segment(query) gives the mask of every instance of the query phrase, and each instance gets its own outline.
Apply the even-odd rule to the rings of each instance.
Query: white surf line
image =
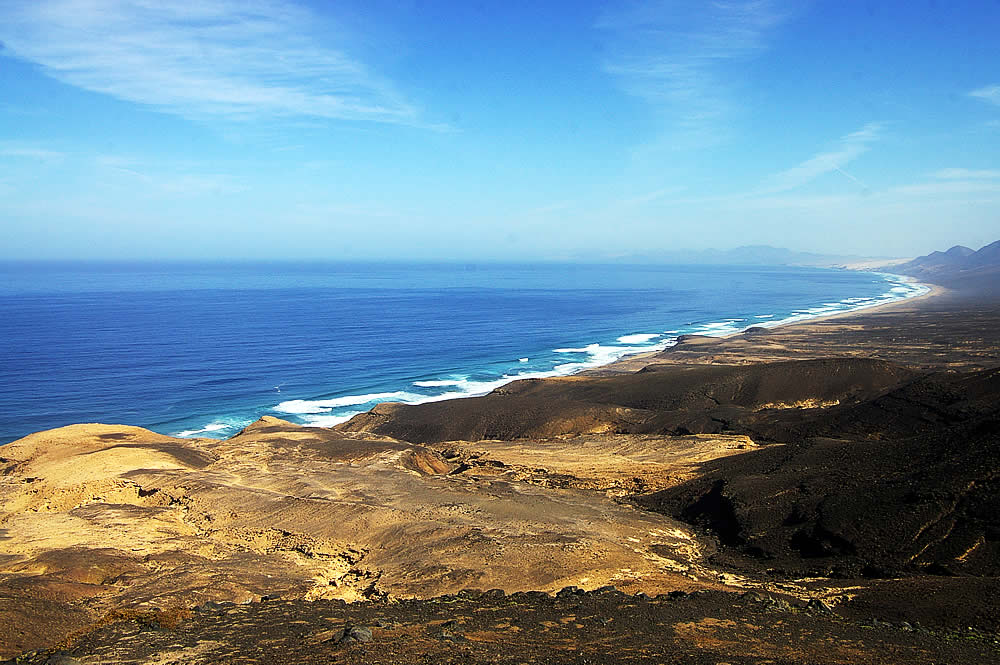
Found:
[[[594,343],[579,347],[563,347],[552,350],[557,353],[587,353],[589,358],[573,362],[557,364],[551,370],[507,374],[494,380],[476,381],[453,379],[434,379],[415,381],[413,385],[430,387],[463,386],[463,390],[445,392],[439,395],[424,396],[413,393],[398,392],[402,399],[392,400],[412,405],[483,396],[514,381],[536,378],[551,378],[571,375],[612,364],[628,356],[661,351],[676,345],[677,337],[664,334],[644,334],[634,333],[617,337],[618,342],[647,340],[663,338],[659,343],[643,346],[617,346]],[[692,334],[722,338],[740,334],[753,327],[771,328],[853,312],[925,295],[932,290],[929,286],[921,284],[906,276],[887,273],[872,273],[884,277],[887,284],[898,284],[882,294],[868,298],[844,298],[836,304],[861,303],[841,309],[834,308],[828,302],[822,305],[793,311],[798,313],[780,320],[757,320],[735,329],[733,324],[751,321],[746,318],[728,318],[699,325]],[[344,422],[364,411],[355,411],[338,415],[329,413],[330,408],[326,413],[301,414],[313,426],[330,426]],[[295,400],[299,402],[322,402],[360,405],[359,397],[374,397],[377,393],[363,396],[348,396],[323,400]],[[895,297],[888,296],[903,283],[909,287]],[[681,333],[680,328],[668,332]]]
[[[849,304],[848,307],[820,313],[811,313],[805,312],[797,314],[778,320],[764,320],[732,334],[739,334],[752,327],[758,327],[772,329],[782,326],[828,318],[861,311],[925,296],[933,292],[933,286],[918,282],[913,277],[891,273],[876,272],[871,274],[882,276],[888,284],[897,284],[881,295],[868,298],[859,298],[855,297],[842,299],[841,303]],[[903,286],[908,287],[894,296],[890,295],[895,291]]]

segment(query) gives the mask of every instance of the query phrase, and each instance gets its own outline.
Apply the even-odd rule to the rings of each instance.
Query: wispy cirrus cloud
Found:
[[[1000,182],[987,180],[952,180],[948,181],[939,181],[898,186],[891,189],[891,193],[913,196],[928,196],[943,197],[951,195],[967,196],[973,194],[1000,193]]]
[[[315,25],[322,20],[307,9],[282,0],[200,0],[196,2],[158,2],[147,0],[0,0],[4,19],[0,24],[0,37],[8,53],[41,65],[50,76],[71,85],[187,117],[245,119],[282,117],[360,120],[402,124],[419,124],[418,112],[389,82],[334,45],[315,36]]]
[[[1000,179],[1000,170],[980,170],[961,168],[948,168],[937,171],[932,176],[939,179],[954,180],[958,179],[967,180]]]
[[[0,142],[0,157],[5,157],[30,160],[42,162],[56,162],[61,161],[66,157],[65,153],[31,145],[16,143],[4,142]]]
[[[771,194],[795,189],[828,173],[837,172],[867,189],[863,183],[844,169],[846,165],[868,151],[871,144],[881,136],[882,126],[878,123],[869,123],[859,130],[841,137],[836,147],[816,155],[787,170],[774,174],[767,178],[758,193]]]
[[[159,159],[154,162],[144,162],[127,156],[103,154],[95,156],[86,166],[96,181],[107,185],[128,186],[134,194],[196,197],[208,195],[219,195],[238,194],[246,191],[250,188],[237,177],[224,173],[201,171],[190,164],[176,163]]]
[[[705,3],[696,0],[662,1],[642,4],[604,16],[596,25],[610,36],[609,54],[604,63],[604,70],[618,79],[626,92],[646,100],[657,108],[674,129],[697,142],[710,142],[718,136],[721,122],[733,105],[732,80],[727,76],[726,67],[745,59],[766,48],[768,35],[789,17],[789,7],[779,0],[735,0]]]
[[[912,197],[936,197],[944,199],[951,197],[959,197],[967,200],[973,195],[984,196],[1000,194],[1000,170],[957,168],[943,168],[931,174],[932,180],[899,185],[889,189],[888,194]]]
[[[684,191],[687,187],[678,185],[676,186],[670,186],[647,192],[621,200],[619,204],[623,206],[641,206],[663,199],[667,197]]]
[[[364,202],[353,201],[349,202],[335,202],[299,203],[294,206],[293,210],[308,219],[325,220],[335,220],[341,218],[401,219],[407,218],[408,214],[413,215],[412,211],[404,211],[392,209],[382,204],[375,202]]]
[[[1000,106],[1000,85],[989,85],[969,92],[968,94],[973,97],[978,98],[995,105]]]
[[[525,216],[532,216],[545,215],[553,213],[566,211],[572,209],[574,205],[573,202],[564,200],[565,201],[557,201],[534,207],[522,213]]]

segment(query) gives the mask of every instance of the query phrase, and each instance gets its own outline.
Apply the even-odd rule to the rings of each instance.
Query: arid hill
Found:
[[[187,608],[209,601],[251,602],[270,597],[343,600],[427,598],[469,587],[551,591],[574,585],[589,588],[612,585],[635,593],[719,587],[720,575],[699,565],[711,543],[677,520],[637,508],[619,498],[642,488],[662,489],[688,476],[693,466],[721,455],[739,454],[754,447],[745,437],[729,436],[630,439],[598,438],[564,442],[576,455],[562,455],[560,447],[453,445],[434,449],[381,437],[359,437],[265,418],[227,441],[171,438],[130,426],[78,425],[32,435],[0,449],[0,518],[4,545],[0,571],[0,655],[51,644],[119,609]]]
[[[605,433],[630,434],[666,434],[711,433],[746,430],[746,424],[766,418],[770,412],[811,407],[819,408],[876,397],[914,376],[911,370],[885,362],[861,359],[824,359],[744,366],[683,365],[650,366],[638,372],[606,377],[572,377],[515,381],[483,397],[415,405],[383,404],[337,427],[341,432],[368,432],[421,443],[451,440],[512,439]]]
[[[879,360],[829,359],[742,366],[660,365],[622,376],[515,382],[483,398],[414,406],[384,405],[343,425],[343,431],[361,431],[421,442],[486,438],[513,440],[599,433],[661,435],[696,434],[746,435],[758,443],[776,444],[733,459],[705,464],[698,479],[657,493],[636,497],[637,504],[713,530],[721,543],[754,559],[752,568],[782,568],[795,574],[887,577],[905,571],[953,571],[1000,576],[1000,505],[997,501],[1000,464],[1000,370],[919,373]]]
[[[996,241],[976,251],[964,246],[956,246],[944,252],[937,251],[904,264],[892,267],[892,271],[911,276],[945,286],[960,292],[972,292],[978,299],[985,293],[994,298],[1000,295],[1000,241]]]

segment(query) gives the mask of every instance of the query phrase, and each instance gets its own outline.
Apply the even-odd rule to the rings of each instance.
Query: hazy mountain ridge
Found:
[[[894,267],[893,271],[952,288],[965,289],[972,287],[983,292],[995,294],[1000,293],[1000,241],[996,241],[977,250],[957,245],[944,252],[936,251],[903,264]]]

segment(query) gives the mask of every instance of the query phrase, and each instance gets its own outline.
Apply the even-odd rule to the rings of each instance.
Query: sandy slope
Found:
[[[752,448],[745,437],[648,438],[641,440],[592,439],[540,445],[455,444],[439,451],[379,437],[355,437],[267,418],[227,441],[175,439],[130,426],[78,425],[32,435],[3,448],[0,511],[4,555],[0,561],[0,653],[8,654],[55,640],[113,608],[189,606],[211,600],[244,602],[275,594],[285,598],[425,598],[469,587],[554,591],[571,584],[591,588],[608,584],[651,592],[697,586],[692,577],[718,578],[699,566],[704,546],[688,527],[666,516],[639,510],[614,498],[641,485],[661,490],[690,475],[692,464]],[[45,612],[66,615],[43,630]],[[45,605],[32,611],[20,602],[29,596]],[[575,449],[572,455],[559,454],[566,445]]]

